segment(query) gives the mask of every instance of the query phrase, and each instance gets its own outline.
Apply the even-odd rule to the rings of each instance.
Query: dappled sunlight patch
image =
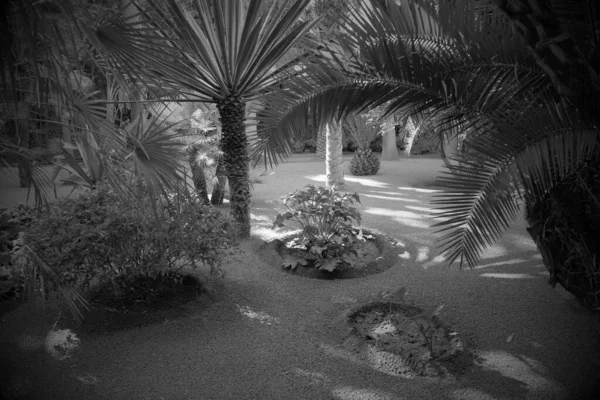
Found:
[[[491,263],[475,266],[474,269],[483,269],[493,267],[499,267],[507,265],[519,264],[525,262],[527,262],[527,260],[519,258],[515,258],[517,259],[506,260],[504,261]]]
[[[80,382],[87,385],[91,385],[95,384],[99,382],[99,379],[95,376],[91,374],[87,373],[80,375],[74,375],[74,378]]]
[[[399,254],[399,257],[403,259],[410,259],[410,257],[411,257],[409,252],[407,251],[406,251],[401,254]]]
[[[416,211],[418,211],[426,213],[428,215],[430,215],[436,211],[432,208],[426,207],[413,206],[407,205],[405,208]]]
[[[526,273],[484,273],[479,276],[489,278],[510,279],[531,279],[535,278],[531,275]]]
[[[557,382],[548,377],[548,372],[546,367],[537,361],[523,356],[516,357],[505,351],[488,351],[480,354],[483,360],[481,366],[486,369],[490,369],[499,372],[505,377],[517,380],[529,386],[530,389],[537,390],[546,390],[566,394],[564,387]]]
[[[394,238],[395,242],[395,245],[398,247],[403,247],[403,248],[407,246],[406,243],[406,242]]]
[[[395,395],[391,395],[382,391],[378,390],[366,389],[362,389],[349,386],[344,386],[331,390],[334,398],[342,400],[402,400],[404,397],[399,397]]]
[[[441,264],[442,263],[445,261],[446,261],[446,257],[443,255],[438,255],[431,260],[427,262],[422,265],[422,268],[427,269],[430,267]]]
[[[305,176],[303,177],[305,178],[314,181],[324,183],[326,182],[326,175],[322,174],[317,175]]]
[[[271,226],[274,218],[270,216],[264,215],[259,215],[252,213],[251,212],[250,216],[253,221],[264,222],[268,222]]]
[[[79,347],[80,340],[75,333],[68,329],[62,330],[50,330],[47,335],[45,341],[45,347],[47,352],[54,358],[58,360],[64,360],[70,357],[75,350]]]
[[[491,247],[485,250],[481,256],[481,259],[487,259],[505,256],[509,254],[507,249],[503,246],[498,244],[496,244]]]
[[[416,220],[410,219],[394,218],[395,221],[403,225],[411,227],[423,229],[427,229],[430,228],[430,224],[427,223],[423,221]]]
[[[394,210],[386,208],[367,207],[364,212],[372,215],[387,216],[395,218],[423,219],[424,217],[423,215],[409,211],[398,210]]]
[[[399,201],[412,203],[413,202],[418,202],[418,200],[404,198],[402,197],[394,197],[377,195],[365,194],[361,194],[362,197],[378,199],[385,200]]]
[[[388,183],[378,181],[373,179],[365,178],[349,177],[345,177],[346,182],[358,183],[364,186],[380,188],[384,188],[389,187]]]
[[[268,227],[264,226],[266,225],[260,226],[252,226],[251,231],[252,236],[257,237],[267,242],[268,242],[274,239],[279,238],[283,235],[293,234],[301,232],[298,230],[284,230],[280,229],[276,231],[276,230],[271,229],[271,225],[270,223]]]
[[[261,311],[256,311],[248,306],[241,306],[236,304],[238,311],[243,315],[251,319],[258,321],[260,324],[271,325],[279,323],[279,320]]]
[[[397,197],[382,196],[378,195],[364,194],[364,193],[360,195],[363,197],[378,199],[387,200],[401,201],[404,202],[415,203],[420,202],[418,201],[420,200]]]
[[[390,191],[382,191],[373,190],[369,191],[372,193],[376,193],[380,194],[398,196],[405,196],[405,193],[396,192]]]
[[[385,208],[369,207],[363,212],[368,214],[389,217],[402,224],[408,226],[425,229],[430,227],[429,223],[425,221],[427,216],[409,211],[399,210],[393,210]]]
[[[416,259],[417,262],[422,262],[428,259],[429,255],[429,247],[425,247],[427,246],[418,248],[417,258]]]
[[[513,233],[511,234],[505,235],[504,239],[510,242],[515,246],[523,250],[537,251],[537,247],[530,235]]]
[[[407,191],[412,191],[422,193],[434,193],[441,192],[441,190],[435,189],[413,188],[415,187],[397,187],[397,189]]]

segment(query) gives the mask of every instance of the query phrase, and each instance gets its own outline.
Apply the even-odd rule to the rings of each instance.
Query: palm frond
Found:
[[[542,196],[600,150],[598,132],[575,121],[564,121],[548,118],[548,113],[541,110],[536,113],[529,113],[527,119],[521,113],[500,113],[493,117],[495,132],[485,131],[466,140],[467,152],[456,157],[455,162],[437,181],[446,190],[435,196],[433,202],[437,211],[435,217],[443,220],[433,225],[442,235],[440,242],[441,249],[450,263],[458,259],[472,267],[476,264],[483,250],[495,242],[508,227],[510,222],[517,217],[523,196]]]

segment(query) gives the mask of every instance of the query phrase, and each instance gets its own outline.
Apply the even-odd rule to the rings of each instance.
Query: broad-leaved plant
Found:
[[[301,265],[307,265],[310,261],[320,270],[332,272],[337,269],[352,265],[353,261],[351,254],[358,255],[353,247],[357,241],[365,241],[368,237],[352,227],[353,221],[360,224],[361,220],[360,212],[352,205],[356,202],[361,203],[358,193],[351,194],[320,186],[308,185],[302,190],[297,190],[283,197],[283,202],[288,212],[278,214],[271,228],[284,227],[284,221],[290,220],[299,225],[302,230],[300,236],[289,242],[287,246],[291,249],[305,250],[306,257],[287,256],[282,267],[294,269]]]

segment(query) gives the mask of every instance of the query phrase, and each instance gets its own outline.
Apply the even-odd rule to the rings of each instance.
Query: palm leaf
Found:
[[[435,217],[443,220],[433,225],[439,233],[444,233],[440,241],[441,251],[446,254],[449,264],[458,259],[472,267],[476,264],[483,250],[496,241],[518,215],[523,196],[538,199],[600,150],[597,131],[576,122],[548,118],[548,113],[542,110],[536,113],[528,113],[527,118],[519,113],[498,113],[493,119],[496,132],[480,133],[467,140],[469,152],[458,156],[455,164],[437,180],[445,191],[435,196],[433,202],[437,211]]]

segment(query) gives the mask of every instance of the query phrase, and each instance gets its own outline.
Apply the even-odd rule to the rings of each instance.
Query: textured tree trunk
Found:
[[[207,184],[206,179],[203,168],[199,164],[197,160],[198,155],[199,151],[195,146],[189,151],[189,161],[190,167],[192,174],[192,178],[196,192],[199,197],[204,204],[210,204],[207,191]]]
[[[227,98],[216,104],[219,111],[222,129],[221,148],[229,182],[231,215],[238,226],[238,235],[243,238],[250,236],[250,205],[249,164],[248,143],[244,125],[245,117],[245,104],[240,100],[233,98]]]
[[[327,142],[325,130],[321,129],[317,131],[317,136],[316,157],[323,160],[327,159],[326,158],[326,142]]]
[[[222,156],[217,160],[217,165],[215,173],[217,181],[214,186],[211,197],[211,204],[215,205],[219,205],[223,203],[224,195],[227,182],[225,167]]]
[[[345,186],[343,164],[342,141],[342,124],[338,121],[332,121],[327,124],[325,129],[326,145],[326,183],[328,187],[341,187]]]
[[[396,141],[396,135],[395,126],[393,118],[388,118],[382,122],[383,142],[381,158],[382,161],[395,161],[399,159],[399,156]]]

